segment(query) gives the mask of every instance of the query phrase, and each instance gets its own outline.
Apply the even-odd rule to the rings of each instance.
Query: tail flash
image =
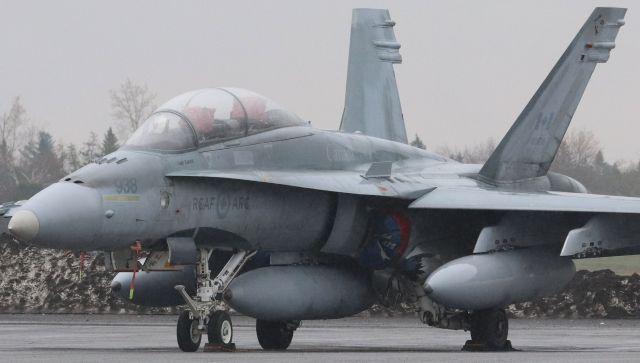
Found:
[[[402,59],[399,52],[400,45],[396,40],[393,30],[395,23],[390,19],[388,10],[376,9],[353,9],[345,105],[340,130],[348,132],[360,132],[367,135],[407,143],[407,137],[393,67],[393,63],[401,63]]]
[[[597,63],[605,63],[609,58],[610,52],[615,46],[614,42],[619,29],[624,23],[625,8],[596,8],[515,122],[489,159],[480,171],[480,176],[499,183],[538,177],[546,175]]]

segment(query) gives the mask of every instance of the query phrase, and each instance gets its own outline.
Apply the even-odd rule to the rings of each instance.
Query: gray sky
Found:
[[[418,133],[430,149],[445,144],[458,147],[502,137],[596,5],[629,7],[625,25],[621,30],[610,61],[598,66],[569,130],[587,127],[596,133],[608,159],[640,159],[640,121],[636,109],[640,93],[640,2],[631,0],[519,1],[284,1],[118,1],[25,1],[1,0],[0,23],[0,113],[5,112],[16,95],[21,96],[31,118],[50,131],[59,141],[81,143],[92,130],[102,134],[114,121],[111,115],[109,92],[128,77],[156,92],[159,104],[185,91],[204,87],[236,86],[262,93],[321,128],[335,129],[339,124],[344,98],[351,11],[354,7],[388,8],[396,23],[396,35],[402,46],[403,63],[395,67],[409,138]]]

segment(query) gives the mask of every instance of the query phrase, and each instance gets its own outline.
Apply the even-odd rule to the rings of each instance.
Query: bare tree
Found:
[[[496,148],[496,144],[494,138],[490,138],[485,141],[474,145],[465,147],[461,150],[457,148],[453,148],[447,145],[441,146],[436,149],[436,153],[464,163],[484,163],[490,156]]]
[[[640,196],[640,161],[631,161],[619,160],[612,163],[607,162],[596,135],[592,131],[585,129],[579,129],[570,132],[564,137],[552,166],[552,171],[561,173],[574,178],[585,185],[590,192],[598,194],[635,196]],[[451,158],[458,161],[470,163],[484,163],[496,147],[492,139],[485,142],[462,148],[453,148],[445,145],[438,148],[437,153]]]
[[[559,149],[554,161],[554,169],[560,171],[565,171],[572,168],[582,168],[588,166],[593,165],[597,158],[601,148],[597,139],[592,131],[585,129],[579,129],[569,133],[564,139]]]
[[[14,199],[16,191],[20,182],[20,173],[16,164],[17,151],[27,144],[33,139],[34,129],[28,120],[26,111],[21,102],[18,96],[13,101],[10,110],[0,116],[0,200]]]
[[[68,144],[65,151],[64,166],[65,171],[68,173],[72,172],[78,169],[82,166],[79,154],[77,149],[74,144]]]
[[[98,140],[97,134],[93,130],[90,134],[89,139],[84,143],[82,148],[79,153],[81,160],[82,165],[86,165],[92,163],[97,159],[101,157],[99,149]]]
[[[9,112],[3,114],[0,119],[0,156],[4,163],[11,165],[17,149],[20,147],[21,133],[22,129],[27,126],[26,111],[20,101],[20,97],[16,97],[9,111]]]
[[[118,135],[121,140],[125,140],[131,133],[135,131],[143,120],[150,114],[153,109],[153,105],[156,95],[150,92],[146,85],[140,85],[133,83],[128,77],[125,82],[121,84],[119,90],[110,90],[111,100],[111,104],[114,116],[120,124],[117,131]]]

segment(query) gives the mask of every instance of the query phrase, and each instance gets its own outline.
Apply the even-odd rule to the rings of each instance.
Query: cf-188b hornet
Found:
[[[578,180],[549,170],[594,69],[608,60],[627,9],[597,7],[484,165],[463,164],[408,144],[393,66],[402,60],[393,30],[395,25],[387,10],[361,9],[353,10],[344,111],[339,131],[320,130],[260,94],[237,88],[209,88],[181,94],[158,108],[119,150],[68,175],[7,212],[10,233],[19,241],[45,248],[85,251],[104,251],[109,266],[118,272],[110,289],[134,304],[149,306],[185,306],[177,322],[177,342],[182,351],[197,351],[204,334],[211,345],[233,346],[233,328],[229,310],[255,318],[258,341],[265,350],[286,350],[302,320],[342,318],[360,313],[374,304],[404,303],[414,307],[422,322],[432,327],[470,331],[470,342],[491,350],[508,349],[508,320],[503,307],[557,293],[575,276],[574,258],[640,254],[640,199],[590,194]]]

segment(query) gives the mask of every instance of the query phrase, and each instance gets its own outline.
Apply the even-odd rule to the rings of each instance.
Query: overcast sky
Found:
[[[115,122],[111,114],[109,92],[129,77],[136,83],[145,84],[155,93],[159,104],[182,92],[203,87],[232,86],[250,89],[267,96],[321,128],[334,129],[339,125],[344,99],[351,11],[355,7],[389,8],[405,62],[395,67],[409,138],[418,133],[430,149],[440,145],[465,146],[493,137],[500,140],[596,5],[630,7],[609,63],[598,65],[570,129],[589,128],[597,134],[608,160],[640,158],[640,116],[636,113],[640,97],[640,1],[577,0],[573,1],[299,1],[157,1],[85,1],[26,1],[0,0],[0,113],[6,112],[14,96],[21,96],[30,117],[64,142],[83,142],[91,130],[102,133]]]

